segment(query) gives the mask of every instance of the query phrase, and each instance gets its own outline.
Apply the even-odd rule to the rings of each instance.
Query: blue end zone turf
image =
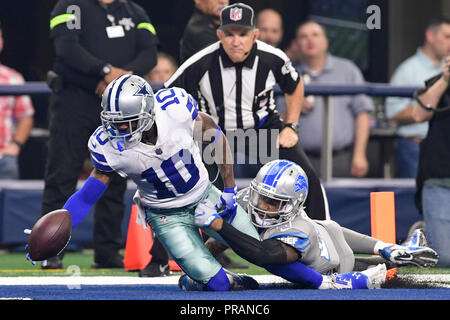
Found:
[[[0,299],[7,298],[28,298],[40,300],[450,300],[450,289],[446,288],[424,289],[389,289],[367,290],[316,290],[294,289],[265,289],[265,285],[259,290],[227,292],[185,292],[180,290],[177,285],[109,285],[105,286],[91,285],[82,285],[77,289],[71,289],[64,285],[49,285],[45,286],[37,285],[19,286],[0,286]]]

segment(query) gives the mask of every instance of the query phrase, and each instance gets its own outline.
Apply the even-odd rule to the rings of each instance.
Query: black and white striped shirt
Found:
[[[288,94],[294,92],[300,79],[299,75],[284,52],[257,39],[247,58],[244,62],[236,64],[230,60],[219,41],[198,52],[185,61],[168,81],[164,84],[166,88],[175,86],[183,88],[198,100],[200,111],[210,114],[223,130],[229,130],[255,128],[260,127],[267,117],[275,112],[274,86],[278,84],[282,91]]]

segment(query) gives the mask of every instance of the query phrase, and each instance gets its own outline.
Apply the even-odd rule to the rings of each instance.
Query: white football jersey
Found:
[[[115,171],[123,177],[128,177],[136,183],[138,189],[136,195],[142,205],[151,208],[166,209],[186,206],[198,200],[207,188],[209,181],[208,173],[202,161],[201,153],[196,141],[193,140],[194,123],[198,113],[197,102],[183,89],[174,87],[169,89],[162,89],[155,93],[155,122],[157,130],[157,140],[155,145],[151,145],[140,142],[129,148],[125,148],[121,145],[119,140],[110,140],[104,131],[104,127],[100,126],[89,139],[88,146],[93,164],[99,169],[106,172]]]

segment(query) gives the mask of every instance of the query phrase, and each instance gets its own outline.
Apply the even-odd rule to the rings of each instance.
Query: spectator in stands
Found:
[[[422,86],[424,81],[441,72],[442,59],[450,53],[450,19],[438,19],[430,22],[425,31],[425,38],[423,46],[418,48],[416,53],[400,64],[394,72],[390,82],[392,85],[405,86]],[[396,163],[396,177],[401,178],[412,178],[416,176],[417,172],[419,149],[419,144],[427,134],[428,126],[428,122],[415,123],[412,115],[412,111],[415,104],[414,100],[409,98],[390,97],[386,99],[386,116],[398,123],[397,133],[395,157]]]
[[[34,109],[31,100],[29,96],[0,96],[0,179],[19,179],[20,175],[18,161],[18,156],[23,146],[28,138],[33,125],[33,121]],[[25,82],[21,74],[15,70],[0,63],[0,84],[15,85],[24,84]],[[0,22],[0,54],[2,51],[4,43],[2,29]]]
[[[178,67],[176,60],[170,55],[166,53],[162,52],[158,52],[157,57],[157,63],[155,67],[144,77],[149,82],[153,84],[162,84],[169,79]]]
[[[333,177],[364,177],[368,173],[369,163],[366,155],[366,151],[370,130],[370,112],[374,110],[373,102],[368,96],[362,95],[340,96],[331,98],[334,110],[332,138],[333,162]],[[296,31],[296,42],[301,56],[302,64],[296,66],[297,70],[302,74],[305,84],[312,83],[316,84],[325,83],[345,84],[349,85],[362,84],[364,79],[358,67],[352,62],[346,59],[334,56],[328,52],[328,41],[325,29],[319,24],[313,21],[307,21],[299,26]],[[323,111],[324,99],[320,96],[309,96],[304,99],[299,130],[299,140],[316,170],[320,173],[320,154],[322,142]],[[279,97],[277,103],[282,114],[285,109],[284,97]]]
[[[419,123],[429,121],[429,128],[426,136],[420,145],[418,172],[416,180],[417,189],[416,196],[416,205],[419,211],[423,213],[426,227],[425,231],[430,242],[430,247],[436,250],[440,256],[438,266],[450,268],[450,213],[449,209],[450,205],[450,89],[449,85],[450,79],[450,56],[446,56],[443,68],[443,72],[427,81],[425,91],[418,97],[424,105],[414,104],[412,115],[414,120]]]
[[[194,12],[186,26],[180,42],[180,61],[183,62],[194,54],[208,45],[218,40],[216,32],[220,24],[220,16],[221,10],[229,4],[229,0],[194,0],[195,5]]]
[[[259,35],[258,39],[267,43],[275,47],[279,47],[283,37],[283,25],[282,18],[279,12],[273,9],[267,8],[269,9],[264,9],[257,14],[256,19],[256,26],[259,30]]]

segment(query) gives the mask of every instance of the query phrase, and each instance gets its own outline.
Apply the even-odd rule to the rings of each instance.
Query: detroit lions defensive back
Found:
[[[71,196],[63,208],[68,210],[72,218],[72,227],[80,223],[105,190],[109,181],[109,174],[114,171],[134,181],[137,186],[137,191],[134,199],[139,208],[139,222],[145,226],[145,219],[167,250],[183,270],[205,290],[221,291],[236,288],[257,288],[257,283],[249,277],[236,275],[223,269],[206,248],[194,222],[194,210],[200,200],[208,199],[216,204],[216,209],[225,209],[221,212],[233,226],[252,237],[259,239],[257,232],[244,210],[237,205],[236,188],[232,167],[232,163],[228,163],[226,152],[216,152],[216,159],[225,187],[222,193],[211,184],[195,138],[201,142],[216,145],[222,150],[229,150],[228,143],[220,129],[208,115],[197,111],[197,102],[181,88],[163,89],[154,94],[149,84],[143,78],[133,75],[124,75],[111,82],[103,92],[101,118],[102,124],[90,137],[88,145],[92,161],[95,167],[82,188]],[[224,243],[221,236],[209,229],[206,233]]]
[[[305,212],[304,202],[308,193],[308,182],[304,171],[295,163],[285,160],[275,160],[263,166],[249,186],[238,193],[239,204],[247,209],[252,221],[259,231],[261,239],[259,243],[235,230],[226,223],[220,220],[220,215],[214,212],[213,206],[205,200],[196,209],[196,225],[210,226],[221,234],[234,251],[249,261],[264,267],[268,270],[290,281],[304,283],[312,287],[337,289],[346,288],[371,288],[385,282],[386,266],[382,264],[362,272],[352,272],[355,260],[354,253],[377,254],[399,266],[404,265],[415,265],[423,267],[430,267],[436,264],[438,257],[435,251],[427,247],[420,246],[419,239],[423,238],[423,234],[414,233],[414,239],[409,240],[406,246],[389,244],[340,226],[336,222],[329,220],[311,220]],[[325,275],[341,273],[333,276],[318,276],[315,272]],[[291,264],[300,261],[304,266]],[[275,267],[277,263],[285,265]]]

